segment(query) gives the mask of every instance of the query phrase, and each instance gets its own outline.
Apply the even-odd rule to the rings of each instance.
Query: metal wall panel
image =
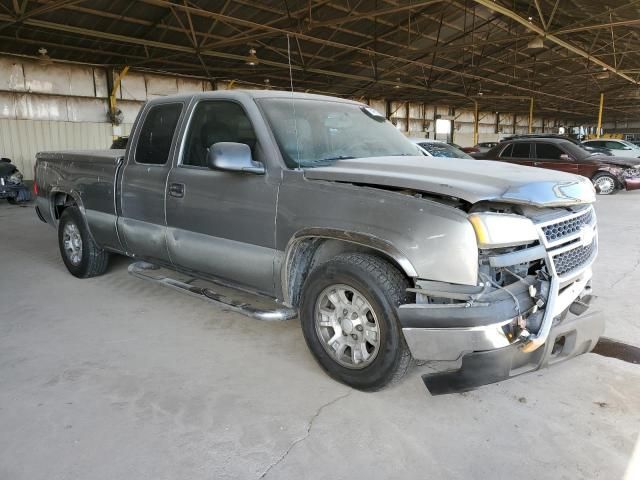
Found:
[[[107,74],[105,70],[101,68],[95,68],[93,71],[94,82],[95,88],[95,96],[99,98],[108,98],[109,94],[107,79]]]
[[[192,79],[184,78],[177,78],[177,84],[178,92],[183,93],[192,93],[201,92],[205,90],[204,82],[201,80]]]
[[[177,78],[173,77],[154,75],[145,75],[147,92],[147,99],[149,99],[171,95],[179,93],[178,92]]]
[[[70,86],[70,66],[53,64],[49,65],[44,65],[34,62],[23,62],[23,67],[25,79],[25,88],[27,92],[54,94],[61,95],[70,95],[71,91]]]
[[[93,68],[89,67],[81,67],[77,66],[69,69],[69,76],[70,80],[69,85],[70,96],[95,97],[95,92]]]
[[[24,74],[22,64],[19,60],[6,57],[0,57],[0,72],[3,72],[0,76],[0,90],[7,91],[25,91]]]
[[[16,118],[16,101],[15,94],[11,93],[0,92],[0,118]]]
[[[127,101],[118,102],[117,106],[123,113],[124,119],[124,123],[133,123],[139,111],[142,107],[144,103],[143,102]]]
[[[11,159],[14,163],[29,180],[33,178],[33,168],[36,153],[40,151],[55,150],[84,149],[104,149],[109,147],[112,141],[112,126],[107,123],[48,121],[5,119],[0,119],[0,154]]]
[[[147,101],[147,96],[145,76],[143,74],[135,73],[129,73],[123,78],[122,78],[118,94],[118,97],[125,100],[130,100]]]

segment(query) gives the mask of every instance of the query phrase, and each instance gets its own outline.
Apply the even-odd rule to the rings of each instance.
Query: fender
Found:
[[[53,222],[53,226],[57,229],[60,221],[55,217],[55,211],[54,196],[59,193],[65,194],[72,198],[80,211],[83,223],[93,242],[97,244],[97,243],[87,221],[86,210],[80,194],[77,190],[73,189],[68,190],[57,186],[55,186],[50,189],[48,201],[49,205],[49,214]]]
[[[293,283],[290,279],[290,266],[297,252],[298,247],[302,240],[309,239],[333,239],[366,247],[382,253],[394,260],[408,277],[417,278],[418,276],[417,271],[404,253],[392,244],[378,237],[366,233],[349,231],[322,227],[310,227],[297,231],[290,239],[285,250],[284,259],[281,269],[281,286],[285,304],[292,305],[294,299],[291,287]],[[302,274],[307,272],[299,272]]]

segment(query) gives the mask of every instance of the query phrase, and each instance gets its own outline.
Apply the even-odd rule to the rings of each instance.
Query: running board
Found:
[[[243,314],[255,319],[267,321],[282,321],[297,318],[297,311],[292,308],[285,307],[268,298],[249,294],[245,292],[177,272],[142,261],[131,263],[128,269],[129,273],[136,277],[166,286],[224,307],[232,311]],[[220,290],[227,291],[227,294],[220,293]],[[211,288],[214,284],[217,292]],[[251,303],[245,301],[251,299]]]

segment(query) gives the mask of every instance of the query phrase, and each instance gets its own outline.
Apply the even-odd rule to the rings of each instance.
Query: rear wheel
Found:
[[[593,184],[597,189],[598,193],[602,195],[610,195],[615,193],[618,189],[618,182],[617,178],[613,175],[609,173],[605,172],[600,172],[595,175],[592,179]]]
[[[68,207],[63,212],[60,218],[58,229],[59,246],[63,261],[71,274],[79,278],[87,278],[97,276],[103,274],[107,269],[109,258],[109,254],[97,246],[93,240],[86,227],[78,207]]]
[[[407,279],[390,263],[376,256],[368,254],[342,254],[314,269],[305,283],[300,314],[303,332],[307,345],[322,368],[335,379],[360,390],[375,391],[403,377],[411,362],[411,356],[398,323],[396,310],[397,306],[408,301],[406,289],[409,285]]]

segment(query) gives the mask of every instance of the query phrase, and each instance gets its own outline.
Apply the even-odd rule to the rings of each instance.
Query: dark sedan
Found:
[[[567,140],[555,138],[523,138],[514,140],[508,140],[501,143],[482,156],[483,159],[502,161],[523,165],[545,168],[579,174],[590,178],[599,194],[611,194],[621,189],[632,190],[640,189],[640,159],[594,154]]]

